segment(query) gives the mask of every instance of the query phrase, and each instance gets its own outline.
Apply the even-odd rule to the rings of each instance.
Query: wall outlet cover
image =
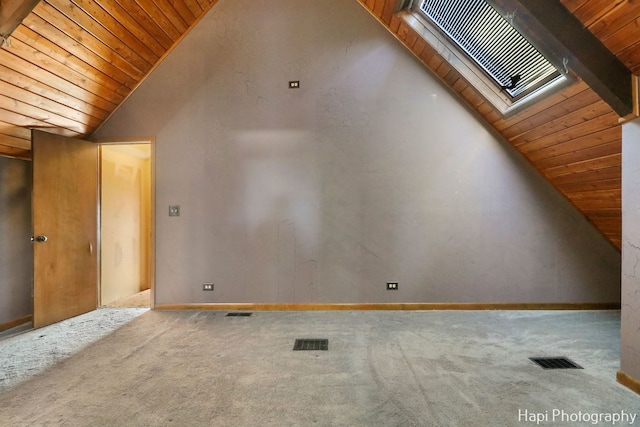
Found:
[[[398,290],[398,282],[387,282],[387,290]]]
[[[212,283],[203,283],[203,291],[213,291],[214,289],[214,284]]]

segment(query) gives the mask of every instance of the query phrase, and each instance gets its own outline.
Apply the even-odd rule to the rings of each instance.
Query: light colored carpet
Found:
[[[139,308],[129,309],[115,309],[100,309],[51,325],[35,330],[22,331],[18,334],[0,340],[0,392],[5,390],[51,367],[56,363],[67,358],[91,344],[103,338],[117,329],[148,310]]]
[[[32,329],[32,322],[30,321],[25,323],[24,323],[15,327],[8,329],[4,331],[0,332],[0,340],[10,336],[19,334]]]
[[[619,359],[619,312],[514,311],[380,312],[255,312],[252,317],[226,317],[224,312],[167,312],[149,311],[40,374],[0,394],[0,426],[462,426],[512,426],[537,425],[521,417],[524,412],[548,414],[549,420],[538,425],[609,425],[613,424],[551,420],[554,409],[570,414],[623,413],[637,415],[640,410],[640,397],[614,381]],[[528,359],[532,356],[567,356],[585,368],[580,370],[543,370]],[[292,351],[295,338],[329,338],[329,351]],[[37,344],[41,330],[21,335]],[[0,341],[0,346],[13,345],[10,339]]]

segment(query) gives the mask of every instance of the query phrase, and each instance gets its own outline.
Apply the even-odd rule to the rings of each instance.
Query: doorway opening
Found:
[[[99,216],[100,242],[98,307],[153,307],[152,232],[153,228],[152,173],[152,141],[137,141],[133,142],[100,143],[100,189]]]

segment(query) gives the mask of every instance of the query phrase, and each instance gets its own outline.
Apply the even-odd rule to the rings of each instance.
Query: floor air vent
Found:
[[[250,312],[230,312],[226,314],[226,317],[248,317],[252,315],[252,313]]]
[[[545,369],[584,369],[572,361],[565,357],[537,357],[535,358],[529,358],[534,362],[540,366]]]
[[[328,339],[296,339],[293,350],[328,350]]]

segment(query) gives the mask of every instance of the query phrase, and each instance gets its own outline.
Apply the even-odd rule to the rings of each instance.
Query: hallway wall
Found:
[[[255,302],[619,302],[620,285],[620,254],[524,161],[491,132],[355,1],[333,0],[221,0],[201,22],[134,93],[94,137],[123,138],[156,135],[157,233],[156,303]],[[180,217],[168,217],[168,205],[180,205]],[[202,282],[215,282],[215,292],[202,292]],[[386,281],[399,281],[399,291],[386,291]],[[300,80],[300,89],[288,89],[290,80]]]
[[[149,145],[137,144],[133,145],[101,145],[101,305],[105,305],[140,292],[149,288],[149,234],[150,214],[148,209],[150,189],[149,174]]]

